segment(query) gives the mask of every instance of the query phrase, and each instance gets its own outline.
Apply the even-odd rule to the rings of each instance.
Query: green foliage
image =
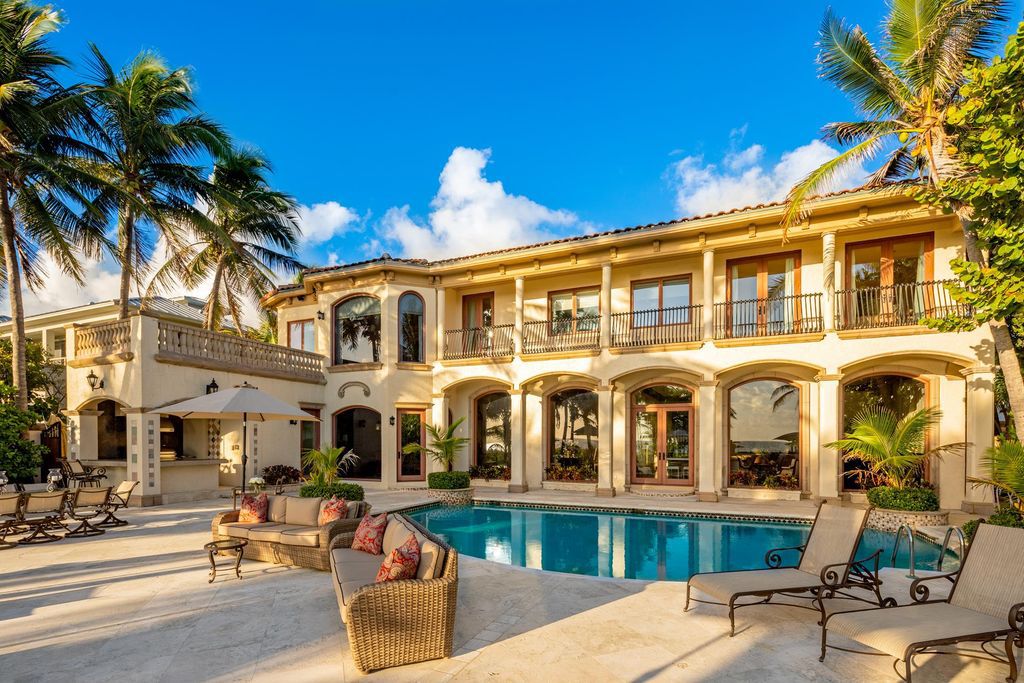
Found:
[[[986,519],[976,519],[970,520],[964,523],[961,528],[968,542],[972,541],[979,525],[985,523],[1001,526],[1015,528],[1024,528],[1024,515],[1017,509],[1007,507],[1003,507],[998,509],[990,516]]]
[[[278,464],[263,468],[263,472],[262,476],[266,483],[271,486],[276,485],[289,484],[298,482],[301,477],[301,471],[294,467]]]
[[[37,415],[37,419],[43,419],[58,412],[65,397],[64,367],[62,363],[54,362],[50,354],[37,342],[27,340],[26,347],[27,373],[27,383],[29,394],[29,410]],[[10,338],[2,338],[0,342],[0,386],[13,387],[14,383],[12,367],[12,346]]]
[[[28,481],[39,472],[43,456],[46,451],[45,447],[24,439],[23,435],[28,428],[36,422],[36,416],[31,412],[19,410],[10,402],[13,398],[12,390],[8,388],[5,393],[7,399],[0,407],[0,470],[5,470],[12,481]]]
[[[505,465],[474,465],[469,468],[470,477],[475,479],[496,480],[501,480],[508,481],[511,477],[511,471],[509,467]]]
[[[339,479],[341,474],[358,462],[358,456],[351,450],[347,451],[340,447],[330,447],[325,444],[319,449],[311,449],[301,456],[303,467],[307,473],[303,482],[320,487],[329,487]]]
[[[1010,506],[1018,510],[1024,510],[1024,446],[1017,441],[1008,441],[987,450],[981,460],[982,467],[988,471],[988,476],[980,478],[968,477],[975,486],[992,486],[995,490],[997,495]]]
[[[429,447],[419,444],[407,444],[403,449],[403,453],[410,454],[423,452],[428,454],[435,462],[445,467],[448,472],[452,471],[453,463],[459,452],[470,442],[468,438],[456,436],[455,432],[465,419],[459,418],[447,428],[443,430],[434,425],[426,425],[426,430],[430,438],[431,443]]]
[[[334,482],[330,484],[305,484],[300,487],[299,493],[300,497],[318,498],[330,498],[334,496],[350,501],[359,501],[364,500],[364,491],[363,487],[357,484],[345,482]]]
[[[446,472],[437,472],[429,473],[427,477],[428,483],[428,487],[432,489],[464,489],[470,487],[470,473],[462,471],[448,471]]]
[[[546,479],[550,481],[579,482],[589,482],[597,480],[598,476],[596,467],[588,463],[567,465],[556,462],[548,466],[545,470]]]
[[[909,511],[937,511],[939,507],[939,500],[933,489],[922,487],[894,488],[890,486],[878,486],[867,490],[867,497],[870,504],[880,508]]]

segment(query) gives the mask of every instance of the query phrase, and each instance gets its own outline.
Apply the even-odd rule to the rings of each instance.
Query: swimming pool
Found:
[[[508,565],[595,576],[633,579],[685,581],[696,572],[764,568],[764,555],[769,549],[802,545],[809,534],[810,524],[776,521],[749,521],[734,519],[535,508],[477,503],[467,506],[433,506],[416,510],[408,514],[462,553]],[[867,529],[857,558],[866,556],[883,548],[882,565],[888,567],[895,534]],[[916,544],[916,566],[921,569],[934,569],[941,547],[918,538]],[[899,567],[908,567],[907,547],[905,542],[895,563]],[[943,567],[956,568],[954,558]],[[790,553],[785,562],[794,561],[795,555]]]

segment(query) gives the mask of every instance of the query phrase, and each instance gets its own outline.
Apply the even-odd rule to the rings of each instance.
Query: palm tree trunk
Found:
[[[126,319],[129,314],[129,303],[131,282],[133,275],[133,252],[135,248],[134,241],[134,219],[127,211],[120,219],[119,233],[121,241],[120,250],[121,270],[118,319]]]
[[[244,337],[245,333],[244,327],[241,320],[241,314],[237,300],[233,294],[229,291],[227,297],[229,306],[236,330],[239,336]]]
[[[223,274],[223,263],[219,261],[215,272],[210,294],[207,300],[204,321],[204,328],[210,330],[215,330],[217,323],[216,311]]]
[[[24,324],[24,309],[20,267],[17,248],[14,216],[10,206],[8,189],[4,186],[0,192],[0,226],[11,311],[12,375],[16,390],[16,406],[23,411],[28,409],[27,358]]]

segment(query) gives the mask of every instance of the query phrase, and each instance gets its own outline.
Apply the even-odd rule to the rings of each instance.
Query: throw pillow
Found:
[[[356,531],[351,548],[375,555],[381,555],[384,535],[387,524],[387,514],[382,514],[376,517],[368,514],[362,519]]]
[[[416,578],[420,557],[420,546],[414,535],[410,534],[404,544],[393,550],[383,562],[374,581],[381,582]]]
[[[325,502],[321,509],[318,521],[319,526],[347,517],[348,509],[347,502],[343,499],[338,499],[335,495],[331,499]]]
[[[242,523],[266,523],[269,501],[266,493],[260,493],[257,498],[246,493],[242,499],[241,507],[239,513],[238,521]]]

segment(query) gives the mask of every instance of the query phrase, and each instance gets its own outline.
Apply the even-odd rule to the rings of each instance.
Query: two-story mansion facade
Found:
[[[619,492],[694,493],[703,501],[729,497],[837,497],[862,490],[852,464],[827,447],[865,406],[885,406],[903,415],[920,406],[938,406],[943,416],[929,443],[970,442],[966,454],[934,462],[928,474],[946,508],[972,508],[988,498],[966,482],[994,437],[993,350],[987,330],[942,334],[919,324],[924,317],[941,315],[956,306],[942,283],[952,277],[949,262],[962,251],[962,237],[955,219],[918,205],[900,191],[848,191],[818,198],[808,205],[811,214],[783,238],[780,203],[434,262],[389,258],[305,271],[302,284],[280,287],[263,300],[278,312],[280,342],[328,357],[324,404],[310,411],[322,421],[303,424],[303,448],[325,441],[355,450],[360,462],[347,476],[385,487],[419,487],[437,466],[419,455],[402,454],[403,445],[425,439],[424,426],[462,420],[457,432],[471,441],[455,466],[497,479],[513,492],[537,488],[581,488],[606,496]]]

